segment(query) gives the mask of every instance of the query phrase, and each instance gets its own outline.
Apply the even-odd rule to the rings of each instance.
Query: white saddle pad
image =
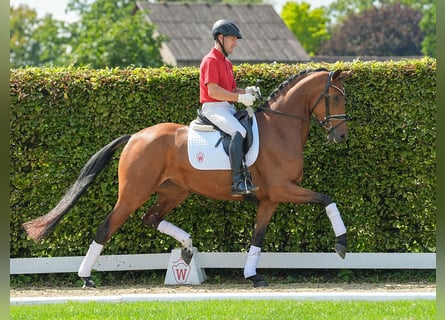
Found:
[[[194,168],[201,170],[230,170],[230,163],[228,155],[224,151],[222,141],[216,148],[215,146],[221,136],[219,132],[215,131],[207,132],[209,131],[199,131],[195,130],[190,127],[188,137],[188,155],[189,161]],[[255,116],[253,116],[253,143],[249,151],[246,156],[246,164],[249,168],[256,161],[259,150],[259,139],[258,128]]]

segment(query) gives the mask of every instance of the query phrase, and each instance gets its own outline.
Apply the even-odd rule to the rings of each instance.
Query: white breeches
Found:
[[[240,132],[244,139],[246,135],[246,130],[241,124],[233,115],[235,114],[236,110],[233,104],[226,102],[207,102],[202,105],[202,114],[207,118],[214,124],[223,131],[228,134],[232,136],[237,132]]]

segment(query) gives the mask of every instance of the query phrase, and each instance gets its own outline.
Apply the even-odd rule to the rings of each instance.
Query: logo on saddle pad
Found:
[[[223,143],[218,143],[221,137],[220,132],[210,129],[203,131],[194,129],[193,122],[191,123],[188,135],[188,157],[191,164],[195,169],[204,170],[231,170],[229,158],[223,147]],[[252,145],[246,155],[246,164],[249,168],[256,161],[259,150],[259,139],[258,128],[255,116],[253,116],[252,130],[253,136],[253,140]]]

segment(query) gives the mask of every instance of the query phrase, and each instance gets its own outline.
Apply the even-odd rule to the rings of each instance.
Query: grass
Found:
[[[232,320],[241,319],[297,319],[301,320],[310,319],[322,320],[326,319],[333,320],[356,319],[377,320],[403,319],[407,320],[436,319],[436,304],[433,300],[388,301],[384,302],[340,301],[304,301],[282,300],[225,300],[211,301],[177,302],[145,302],[123,303],[71,302],[62,304],[15,306],[10,306],[10,319],[17,320],[63,320],[80,319],[85,320],[90,319],[94,320],[111,319],[115,320],[138,319],[228,319]]]
[[[334,320],[353,320],[357,319],[378,320],[402,319],[407,320],[436,319],[436,302],[431,300],[392,301],[378,302],[350,301],[309,301],[281,300],[222,300],[220,301],[108,303],[90,302],[72,302],[61,304],[10,306],[10,319],[42,320],[103,319],[123,320],[130,319],[194,319],[263,319]],[[298,283],[326,284],[333,283],[417,283],[430,284],[436,281],[435,270],[362,270],[283,270],[261,270],[269,283],[276,285]],[[160,285],[164,282],[165,271],[141,271],[139,272],[96,272],[92,275],[99,286],[142,285],[147,287]],[[10,287],[20,288],[35,287],[81,287],[77,274],[52,274],[50,275],[28,275],[10,276]],[[223,271],[210,269],[206,271],[208,278],[206,283],[215,286],[241,283],[246,285],[240,270]]]

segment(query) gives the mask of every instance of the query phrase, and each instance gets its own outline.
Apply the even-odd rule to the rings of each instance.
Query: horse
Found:
[[[155,204],[146,211],[142,218],[144,224],[172,237],[181,244],[181,255],[186,263],[190,263],[192,256],[192,240],[190,234],[164,219],[167,214],[194,193],[217,200],[234,201],[248,200],[248,197],[235,197],[231,195],[231,172],[227,170],[198,170],[189,164],[187,152],[187,137],[191,128],[187,125],[172,123],[159,123],[132,134],[125,134],[109,143],[90,158],[81,170],[77,179],[53,209],[49,213],[22,224],[30,239],[38,242],[47,236],[104,168],[108,165],[117,149],[123,146],[118,165],[118,198],[112,210],[101,223],[79,268],[78,275],[83,281],[83,288],[94,288],[95,284],[91,277],[91,271],[101,253],[104,246],[123,223],[154,194],[158,195]],[[256,270],[267,228],[276,208],[280,203],[315,204],[324,207],[335,234],[334,251],[344,260],[347,250],[346,229],[336,204],[329,196],[299,186],[303,176],[303,152],[312,120],[316,120],[326,130],[328,142],[344,142],[348,138],[347,119],[345,111],[345,90],[342,81],[350,75],[352,71],[317,69],[308,70],[292,75],[280,85],[260,104],[255,112],[259,136],[259,151],[256,160],[249,168],[252,180],[259,189],[254,195],[257,211],[250,245],[244,269],[244,278],[252,281],[254,287],[268,286],[266,280]]]

